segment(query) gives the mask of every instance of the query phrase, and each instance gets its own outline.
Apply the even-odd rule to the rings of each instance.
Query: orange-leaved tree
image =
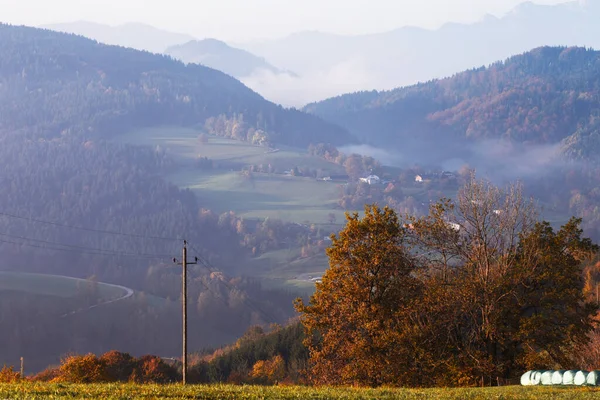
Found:
[[[376,386],[383,384],[408,384],[419,371],[415,355],[418,351],[418,342],[412,329],[411,316],[419,300],[420,285],[413,275],[417,266],[406,241],[407,229],[399,220],[395,212],[387,207],[366,206],[363,219],[356,213],[352,215],[347,214],[347,224],[337,237],[333,236],[331,247],[327,249],[330,265],[307,305],[299,298],[296,303],[297,310],[302,313],[302,320],[307,332],[305,343],[310,350],[311,371],[310,375],[314,383],[320,384]]]

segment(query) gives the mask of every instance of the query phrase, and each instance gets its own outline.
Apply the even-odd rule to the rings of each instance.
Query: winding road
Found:
[[[125,295],[121,297],[103,302],[94,305],[80,310],[78,310],[62,315],[61,318],[63,318],[74,315],[91,310],[96,308],[114,303],[128,299],[134,295],[134,290],[123,286],[105,283],[102,283],[102,285],[125,291]],[[63,278],[71,278],[69,277],[63,276]],[[76,279],[75,277],[70,279]]]

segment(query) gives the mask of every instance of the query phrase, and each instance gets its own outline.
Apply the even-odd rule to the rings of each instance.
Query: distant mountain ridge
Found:
[[[299,84],[293,86],[298,92],[313,101],[340,94],[362,90],[385,90],[449,76],[460,71],[484,65],[542,46],[582,46],[600,48],[600,0],[591,0],[584,2],[574,1],[556,5],[540,5],[529,2],[520,5],[500,19],[489,15],[474,24],[448,23],[436,31],[412,27],[405,27],[384,33],[350,36],[312,32],[299,32],[282,39],[240,43],[235,45],[265,58],[281,68],[292,70],[305,79]],[[285,80],[267,82],[272,87],[291,85]],[[253,89],[263,93],[263,86],[253,85]],[[321,78],[316,85],[310,83]],[[310,93],[302,92],[303,87]]]
[[[261,69],[273,73],[278,74],[283,72],[269,63],[264,59],[256,56],[244,50],[234,48],[221,41],[214,39],[205,39],[203,40],[194,40],[180,45],[172,46],[166,49],[165,54],[169,55],[177,59],[186,63],[194,63],[204,65],[226,73],[237,78],[242,78],[250,76]]]
[[[42,25],[41,28],[48,29],[55,31],[74,34],[81,35],[105,44],[114,45],[149,51],[155,53],[161,53],[171,46],[188,42],[195,39],[193,36],[165,31],[142,23],[129,23],[116,26],[112,26],[85,21],[77,21],[77,22]]]
[[[542,47],[485,68],[469,70],[449,78],[383,92],[359,92],[308,105],[305,110],[348,129],[365,142],[391,150],[408,152],[418,148],[423,159],[430,157],[438,161],[454,157],[461,157],[477,143],[489,143],[489,148],[501,146],[558,146],[557,150],[573,159],[597,160],[597,152],[600,148],[600,52],[582,48]]]

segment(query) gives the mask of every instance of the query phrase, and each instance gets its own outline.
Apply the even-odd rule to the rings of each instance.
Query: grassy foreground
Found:
[[[567,387],[529,387],[513,386],[497,388],[449,389],[364,389],[342,388],[270,387],[218,385],[194,386],[183,387],[178,385],[165,386],[153,385],[114,384],[94,385],[52,384],[26,383],[24,384],[0,384],[0,399],[63,399],[86,398],[121,399],[157,399],[161,398],[172,399],[587,399],[600,397],[600,389]]]

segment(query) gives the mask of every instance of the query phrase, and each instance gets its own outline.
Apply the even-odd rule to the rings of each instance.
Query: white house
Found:
[[[449,228],[450,228],[455,231],[459,231],[461,230],[461,226],[459,224],[451,222],[448,222],[447,224]]]
[[[360,178],[360,182],[364,182],[370,185],[377,184],[379,184],[381,181],[379,177],[375,175],[371,175],[365,178]]]
[[[424,182],[424,180],[422,176],[420,175],[416,175],[415,180],[415,182],[422,183]]]

